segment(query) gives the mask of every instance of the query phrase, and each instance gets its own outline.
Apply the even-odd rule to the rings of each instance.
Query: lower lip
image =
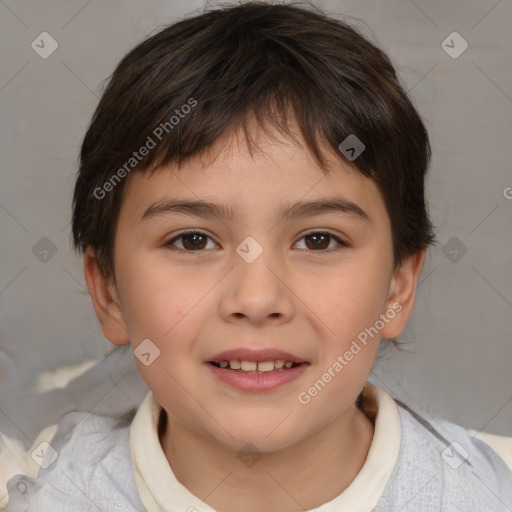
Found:
[[[273,390],[291,381],[296,379],[306,371],[309,364],[305,363],[299,365],[293,368],[265,373],[255,374],[238,372],[224,368],[219,368],[209,363],[205,363],[208,368],[212,371],[215,376],[225,383],[244,391],[256,392]]]

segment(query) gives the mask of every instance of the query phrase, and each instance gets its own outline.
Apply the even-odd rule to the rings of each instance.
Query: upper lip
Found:
[[[291,361],[295,363],[302,363],[307,361],[290,353],[275,349],[270,348],[257,350],[246,348],[237,348],[218,353],[207,361],[218,363],[223,360],[227,361],[232,360],[244,360],[256,362],[262,362],[274,360],[278,360]]]

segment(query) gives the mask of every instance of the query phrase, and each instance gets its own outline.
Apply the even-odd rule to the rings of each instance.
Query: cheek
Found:
[[[137,264],[137,258],[132,258],[129,265],[121,265],[119,274],[123,277],[120,286],[124,316],[134,341],[153,337],[162,339],[172,335],[179,321],[187,317],[189,313],[199,301],[200,297],[204,295],[206,286],[202,287],[193,286],[191,281],[175,270],[162,268],[157,265]]]
[[[325,331],[325,358],[322,362],[322,366],[328,367],[332,365],[338,355],[343,355],[348,349],[358,353],[352,358],[357,360],[357,364],[349,363],[351,368],[343,372],[347,374],[359,367],[364,373],[373,363],[374,358],[378,350],[380,329],[375,330],[375,326],[383,307],[387,294],[387,283],[385,277],[385,272],[371,265],[360,265],[355,269],[346,269],[324,285],[322,292],[310,297],[312,309],[329,327]],[[357,342],[360,348],[353,346],[353,342]]]
[[[325,282],[321,290],[313,300],[323,304],[326,318],[330,318],[339,326],[359,326],[369,321],[375,321],[383,306],[388,292],[385,270],[369,265],[360,264],[352,268],[348,268],[336,274],[332,278]]]
[[[131,281],[126,307],[130,321],[130,337],[135,359],[139,372],[146,383],[157,395],[161,393],[163,400],[167,396],[181,396],[183,390],[180,386],[196,368],[197,361],[196,342],[201,321],[199,317],[203,312],[200,299],[205,295],[206,290],[190,289],[183,277],[153,280],[148,273],[140,274]],[[138,353],[149,352],[158,354],[149,366],[137,358]],[[168,405],[168,411],[179,410],[184,405],[180,399]],[[137,348],[141,343],[146,343],[145,348]]]

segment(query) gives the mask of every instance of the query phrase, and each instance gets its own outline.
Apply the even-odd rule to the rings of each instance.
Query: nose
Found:
[[[224,315],[239,319],[246,318],[254,324],[260,324],[269,319],[273,321],[287,322],[291,319],[293,312],[293,292],[288,282],[289,278],[275,260],[271,261],[269,251],[263,251],[255,260],[249,263],[241,258],[236,261],[228,286],[222,301],[222,311]]]

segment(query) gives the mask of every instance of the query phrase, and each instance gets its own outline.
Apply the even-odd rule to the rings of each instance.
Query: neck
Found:
[[[374,428],[372,421],[357,407],[353,406],[321,429],[299,442],[277,451],[263,453],[255,465],[241,469],[240,461],[234,451],[195,431],[191,430],[170,416],[167,425],[163,425],[160,439],[164,453],[177,479],[191,492],[219,512],[238,512],[243,502],[243,509],[249,512],[265,510],[269,512],[290,512],[314,509],[332,500],[346,489],[358,474],[364,464],[373,438]]]

